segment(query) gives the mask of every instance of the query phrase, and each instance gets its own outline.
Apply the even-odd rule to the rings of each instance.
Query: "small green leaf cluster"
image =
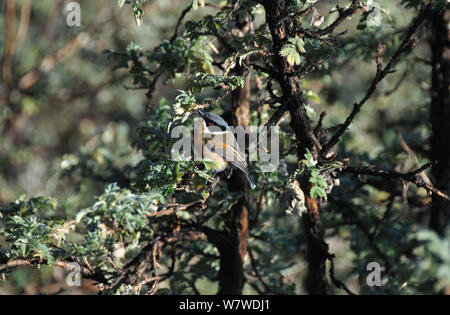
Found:
[[[329,184],[323,174],[330,174],[333,170],[340,169],[342,165],[338,162],[335,162],[327,164],[319,165],[317,163],[314,159],[310,151],[306,148],[305,158],[300,162],[300,166],[293,175],[295,177],[299,175],[306,174],[309,178],[309,183],[311,183],[310,194],[310,198],[322,198],[326,200],[328,199],[327,192],[329,189]]]
[[[296,36],[294,38],[290,38],[288,39],[288,43],[284,45],[280,52],[281,56],[285,57],[289,64],[294,65],[298,65],[301,63],[300,54],[305,54],[306,52],[305,48],[304,47],[305,43],[304,42],[300,37]]]
[[[64,228],[64,223],[56,220],[49,220],[49,218],[44,218],[38,217],[38,213],[44,214],[54,211],[56,204],[55,200],[41,196],[37,196],[27,201],[20,199],[13,202],[6,208],[0,208],[1,217],[3,217],[4,222],[4,226],[0,225],[0,233],[5,239],[8,244],[6,248],[1,248],[1,255],[6,259],[26,258],[28,257],[44,259],[50,263],[55,263],[55,250],[53,246],[61,241],[59,237],[59,231]]]
[[[208,88],[229,90],[233,90],[244,85],[244,79],[240,76],[226,76],[214,75],[202,73],[197,73],[193,75],[191,83],[189,84],[189,88],[192,92],[197,91],[201,92],[204,88]]]

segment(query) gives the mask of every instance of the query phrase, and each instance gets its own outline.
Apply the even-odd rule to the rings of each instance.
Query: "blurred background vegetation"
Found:
[[[91,206],[109,183],[127,181],[127,172],[144,158],[144,153],[131,145],[139,140],[134,130],[155,114],[155,104],[173,104],[181,88],[187,83],[182,74],[170,82],[158,81],[152,100],[147,100],[145,90],[135,89],[127,69],[113,69],[117,62],[103,51],[125,51],[131,42],[138,43],[143,51],[150,51],[172,35],[179,16],[190,1],[170,0],[154,0],[143,3],[143,23],[139,28],[129,7],[120,8],[115,1],[79,1],[82,9],[80,28],[66,25],[65,5],[70,1],[54,0],[6,0],[0,2],[0,54],[3,58],[0,88],[0,208],[6,208],[11,201],[41,195],[50,196],[55,204],[56,216],[74,218],[81,209]],[[450,266],[449,233],[443,239],[425,228],[431,199],[425,191],[412,186],[407,191],[409,206],[400,198],[395,199],[391,215],[403,223],[390,226],[381,225],[381,239],[368,238],[361,226],[374,226],[391,200],[389,191],[374,188],[376,184],[355,190],[360,183],[350,176],[344,176],[329,196],[330,200],[343,198],[354,205],[346,211],[357,211],[355,222],[344,224],[345,216],[331,203],[325,207],[322,219],[327,229],[326,239],[335,257],[336,274],[353,292],[370,293],[449,293]],[[430,57],[429,45],[425,40],[380,84],[375,96],[368,102],[338,147],[342,157],[351,157],[353,162],[366,161],[383,168],[407,172],[428,161],[430,129],[427,119],[429,113],[431,68],[426,62]],[[337,30],[348,30],[346,47],[330,60],[328,67],[302,80],[303,88],[310,93],[309,104],[316,119],[322,110],[327,110],[326,128],[340,123],[348,113],[352,104],[363,96],[376,70],[373,54],[379,41],[386,43],[388,52],[398,43],[392,36],[405,28],[417,12],[396,1],[379,0],[384,12],[382,26],[378,32],[359,32],[356,27],[360,23],[359,15]],[[262,246],[261,263],[278,265],[274,280],[270,270],[263,274],[274,287],[278,284],[280,293],[306,293],[303,283],[306,271],[303,227],[298,215],[285,213],[275,192],[267,192],[260,221],[269,234],[269,248]],[[0,294],[18,294],[57,293],[63,288],[70,293],[93,293],[97,291],[92,282],[86,280],[81,288],[68,288],[64,282],[67,271],[60,268],[44,266],[40,268],[22,267],[14,270],[0,284]],[[400,279],[376,291],[364,285],[367,261],[382,261],[372,247],[374,241],[391,264]],[[417,260],[391,252],[403,242],[402,229],[408,229],[407,237],[417,234],[430,245],[416,248]],[[195,281],[199,293],[215,294],[218,284],[206,276]],[[320,14],[325,16],[338,2],[345,6],[348,1],[325,1],[317,7]],[[188,13],[188,19],[196,20],[214,11],[210,6]],[[266,106],[261,117],[253,116],[252,123],[268,121],[270,109]],[[276,186],[275,177],[258,178]],[[251,286],[246,285],[243,293],[257,293]],[[251,102],[252,110],[261,104],[256,97]],[[265,13],[256,11],[257,19],[262,20]],[[396,182],[391,189],[401,190],[401,184]],[[210,1],[219,6],[221,1]],[[335,288],[334,293],[345,293]]]

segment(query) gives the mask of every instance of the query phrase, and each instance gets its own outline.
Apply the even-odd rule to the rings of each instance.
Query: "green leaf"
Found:
[[[286,57],[287,60],[289,64],[293,65],[297,65],[301,64],[300,53],[306,53],[306,50],[304,48],[304,41],[300,38],[297,36],[289,39],[287,44],[281,49],[280,54],[281,56]]]
[[[280,55],[284,57],[286,57],[288,63],[292,65],[296,65],[300,64],[301,60],[300,61],[300,56],[295,47],[296,46],[291,45],[287,44],[289,45],[285,45],[280,52]]]
[[[22,256],[23,257],[25,258],[27,255],[27,246],[26,244],[22,244],[20,247]]]
[[[294,45],[296,46],[297,50],[301,53],[306,53],[306,50],[304,48],[304,44],[305,44],[303,40],[297,36],[294,38],[290,38],[289,41],[290,42]]]
[[[311,152],[307,149],[305,150],[307,151],[304,156],[306,160],[306,163],[307,167],[311,168],[315,166],[316,164],[316,162],[312,156]]]
[[[49,248],[46,245],[42,244],[34,244],[36,243],[32,244],[35,250],[37,250],[37,251],[41,257],[47,259],[47,263],[50,264],[50,265],[55,263],[56,262],[55,259],[51,253]]]
[[[311,198],[315,198],[313,199],[320,197],[324,198],[326,201],[327,197],[325,190],[317,186],[312,186],[310,190],[310,194]]]

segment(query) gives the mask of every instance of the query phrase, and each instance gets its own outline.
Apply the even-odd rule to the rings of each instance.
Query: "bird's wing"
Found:
[[[213,137],[208,141],[207,145],[215,152],[221,156],[227,161],[242,171],[246,174],[248,174],[248,169],[244,153],[240,150],[237,142],[233,134],[227,138],[225,133],[224,135],[217,135]]]

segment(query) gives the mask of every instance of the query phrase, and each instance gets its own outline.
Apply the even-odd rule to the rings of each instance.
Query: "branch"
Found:
[[[162,259],[162,249],[169,244],[172,244],[178,241],[185,242],[190,242],[194,240],[206,240],[206,236],[204,233],[193,231],[187,231],[184,233],[179,233],[167,236],[154,238],[151,242],[144,247],[141,252],[123,267],[115,281],[111,284],[104,286],[104,289],[110,289],[115,290],[123,284],[128,284],[140,289],[141,286],[153,282],[149,294],[153,294],[156,292],[158,283],[166,279],[172,275],[175,267],[173,253],[172,256],[172,265],[168,268],[168,272],[163,275],[157,275],[157,268],[161,266],[157,258]],[[145,277],[145,273],[148,269],[152,271],[152,277],[148,278]]]
[[[266,290],[264,294],[267,294],[271,292],[271,290],[269,286],[265,283],[261,275],[258,270],[255,257],[254,257],[252,249],[249,246],[248,250],[249,258],[250,256],[251,265],[256,277]]]
[[[310,5],[310,6],[303,10],[297,13],[299,14],[296,15],[298,19],[299,18],[309,14],[314,10],[315,6],[324,1],[320,0],[318,0]]]
[[[323,121],[326,115],[326,113],[324,110],[320,115],[319,120],[315,129],[314,128],[314,133],[318,139],[319,137],[320,139],[320,134],[322,131],[322,129]]]
[[[232,6],[230,11],[229,11],[224,19],[224,21],[228,20],[231,16],[239,10],[244,1],[242,0],[234,0],[230,2],[232,2]]]
[[[390,95],[399,89],[399,88],[402,84],[406,78],[408,74],[408,70],[405,70],[402,76],[401,77],[392,89],[389,90],[384,92],[385,96],[389,96]]]
[[[164,208],[159,211],[155,212],[149,214],[150,217],[157,217],[161,216],[174,214],[179,211],[184,211],[189,210],[195,208],[202,209],[206,208],[206,203],[211,196],[214,188],[219,183],[220,179],[218,176],[209,186],[206,190],[207,194],[205,196],[198,200],[187,204],[171,203],[165,205]]]
[[[268,121],[264,126],[270,128],[268,127],[276,126],[285,113],[288,111],[288,108],[286,104],[285,103],[281,105],[280,105]]]
[[[329,252],[327,260],[328,259],[330,263],[330,271],[329,269],[330,277],[332,282],[337,288],[345,290],[349,295],[357,295],[351,291],[343,282],[339,280],[335,277],[334,266],[334,260],[335,254],[330,254]]]
[[[71,269],[70,265],[74,261],[58,260],[53,264],[48,263],[48,261],[40,258],[34,258],[32,259],[16,259],[8,261],[4,264],[0,264],[0,272],[7,272],[11,269],[23,266],[37,266],[42,265],[55,266],[66,269]],[[100,283],[108,283],[105,277],[105,275],[100,272],[95,271],[80,265],[80,272],[83,277],[94,280]]]
[[[184,18],[187,14],[192,8],[193,7],[191,3],[190,5],[185,8],[178,19],[176,27],[174,33],[171,38],[169,43],[173,43],[178,36],[181,29],[182,22]]]
[[[424,7],[408,29],[399,47],[383,70],[380,62],[381,56],[381,48],[379,47],[376,55],[377,67],[377,72],[373,80],[371,85],[367,91],[366,94],[361,101],[353,105],[353,110],[326,145],[324,145],[320,155],[325,157],[328,152],[340,139],[368,99],[370,98],[376,89],[379,82],[383,80],[388,74],[392,72],[391,69],[396,63],[401,54],[408,51],[417,45],[417,39],[412,39],[412,36],[425,19],[431,7],[431,4]]]
[[[265,73],[271,76],[272,77],[276,78],[278,75],[278,73],[273,69],[266,67],[261,66],[257,64],[251,63],[247,64],[246,65],[253,68],[254,70]]]
[[[431,185],[424,182],[420,175],[423,171],[432,166],[432,164],[428,163],[416,170],[408,173],[400,173],[400,172],[381,169],[378,169],[372,166],[362,166],[356,167],[346,166],[345,165],[341,172],[347,172],[357,174],[361,174],[401,180],[413,183],[417,186],[425,189],[428,193],[437,195],[446,200],[450,202],[450,199],[447,195],[435,188]]]
[[[362,4],[359,0],[353,0],[352,3],[349,8],[345,9],[345,10],[337,6],[337,10],[339,14],[338,18],[330,25],[324,29],[320,30],[316,32],[315,33],[320,36],[326,35],[332,33],[335,29],[338,26],[343,22],[350,16],[354,14],[357,10],[359,8],[363,5]]]
[[[376,240],[376,235],[370,232],[370,228],[366,224],[360,217],[358,214],[358,212],[353,209],[354,205],[350,202],[344,200],[340,200],[332,198],[330,198],[330,202],[340,207],[344,215],[345,219],[349,223],[354,224],[363,232],[367,239],[370,245],[383,262],[386,269],[386,272],[392,276],[395,276],[395,272],[392,272],[392,266],[390,262],[389,258],[385,252],[377,245]]]

